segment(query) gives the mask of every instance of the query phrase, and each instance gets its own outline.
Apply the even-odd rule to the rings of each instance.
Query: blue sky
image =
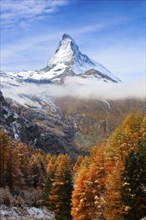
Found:
[[[6,71],[20,71],[26,69],[40,69],[46,66],[48,59],[55,51],[61,38],[63,33],[67,33],[71,35],[77,43],[82,53],[86,54],[93,59],[102,64],[123,81],[134,80],[145,76],[145,15],[145,0],[139,0],[135,1],[131,0],[75,0],[1,0],[1,70]]]

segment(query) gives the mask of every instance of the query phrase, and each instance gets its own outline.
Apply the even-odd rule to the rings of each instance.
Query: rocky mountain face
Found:
[[[73,123],[75,128],[77,129],[75,138],[75,142],[77,146],[84,149],[86,145],[89,147],[95,145],[100,141],[104,139],[107,139],[117,126],[119,126],[126,117],[130,112],[139,112],[145,115],[145,101],[142,99],[130,98],[132,99],[108,100],[97,100],[76,98],[66,97],[56,99],[56,102],[60,107],[68,119],[69,118]]]
[[[28,120],[20,115],[19,114],[17,111],[12,108],[4,98],[2,93],[0,90],[0,127],[6,131],[10,136],[16,140],[20,140],[29,144],[34,144],[35,137],[37,137],[38,140],[40,136],[39,127],[33,124]]]
[[[56,115],[49,114],[49,109],[48,114],[27,108],[23,106],[17,105],[14,106],[13,103],[8,103],[4,98],[2,92],[0,92],[0,127],[13,138],[16,140],[21,141],[29,145],[37,146],[36,147],[52,154],[66,153],[70,155],[73,159],[79,154],[84,154],[86,153],[76,147],[74,139],[76,130],[71,122],[62,114],[61,118]]]
[[[89,152],[87,147],[95,145],[101,140],[106,139],[111,133],[121,122],[125,118],[129,112],[133,111],[134,112],[138,111],[144,113],[144,100],[132,99],[111,101],[91,100],[87,100],[68,97],[61,98],[57,98],[53,101],[59,108],[53,113],[51,109],[47,108],[45,110],[41,109],[36,109],[16,104],[12,101],[8,103],[0,92],[0,127],[4,129],[11,137],[15,139],[34,146],[52,154],[66,153],[70,155],[73,159],[78,155],[83,155]]]

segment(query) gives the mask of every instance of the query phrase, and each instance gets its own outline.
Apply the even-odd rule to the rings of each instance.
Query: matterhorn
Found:
[[[94,78],[97,80],[108,82],[120,82],[120,80],[116,77],[108,70],[101,64],[93,60],[86,55],[81,53],[78,46],[74,40],[71,36],[67,34],[63,34],[61,41],[60,40],[59,45],[53,56],[49,58],[48,63],[46,67],[38,71],[23,71],[18,73],[12,74],[18,79],[26,82],[47,83],[52,83],[63,82],[66,77],[76,77],[76,76],[84,78]]]

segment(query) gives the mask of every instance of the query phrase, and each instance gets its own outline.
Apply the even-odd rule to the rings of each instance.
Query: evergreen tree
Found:
[[[143,138],[139,141],[138,146],[138,151],[141,156],[143,160],[145,165],[145,170],[146,168],[146,133]]]
[[[124,181],[124,185],[122,189],[122,193],[123,201],[125,206],[125,210],[124,219],[127,220],[138,220],[145,216],[146,216],[146,169],[144,161],[142,157],[139,153],[134,153],[135,152],[130,152],[126,159],[125,164],[125,168],[123,173]]]
[[[46,206],[48,206],[48,197],[50,193],[54,179],[55,175],[56,167],[56,156],[52,156],[52,158],[51,156],[49,161],[48,159],[47,170],[47,174],[45,180],[44,196],[44,201],[45,199]]]
[[[71,219],[71,204],[72,184],[72,163],[70,158],[68,155],[64,155],[60,154],[57,159],[55,165],[55,173],[51,173],[54,177],[51,176],[51,179],[48,178],[49,183],[49,187],[51,186],[50,190],[49,188],[48,203],[48,209],[55,212],[56,219],[61,220],[67,220]]]
[[[44,185],[46,173],[46,168],[44,155],[40,151],[32,155],[30,160],[29,163],[31,167],[32,183],[33,187],[35,188],[40,187],[41,189]]]

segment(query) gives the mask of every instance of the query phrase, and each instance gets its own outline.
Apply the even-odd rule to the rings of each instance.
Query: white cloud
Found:
[[[47,92],[50,96],[60,97],[69,96],[81,98],[86,99],[99,99],[103,100],[103,99],[107,100],[114,99],[135,98],[144,98],[145,96],[145,79],[141,78],[137,80],[126,83],[107,83],[93,79],[83,79],[79,77],[76,77],[72,78],[72,77],[66,79],[65,84],[64,86],[54,85],[47,86],[47,88],[45,88]]]
[[[12,0],[2,0],[1,5],[1,17],[2,25],[15,25],[20,22],[19,21],[20,17],[21,19],[22,20],[27,20],[39,17],[40,16],[43,14],[46,14],[53,13],[57,8],[62,6],[68,4],[69,1],[67,0],[58,0],[60,1],[54,0]]]
[[[41,97],[42,102],[44,101],[50,103],[50,97],[63,97],[68,96],[76,98],[87,99],[107,101],[112,100],[116,100],[128,98],[138,98],[143,99],[145,96],[145,84],[144,79],[141,79],[127,83],[107,83],[100,81],[95,80],[97,79],[85,79],[78,77],[73,77],[67,78],[64,85],[45,84],[27,83],[21,83],[12,78],[8,78],[2,77],[1,79],[2,91],[5,97],[11,98],[18,103],[24,105],[32,105],[30,106],[40,107],[39,103],[33,101],[32,98]]]

